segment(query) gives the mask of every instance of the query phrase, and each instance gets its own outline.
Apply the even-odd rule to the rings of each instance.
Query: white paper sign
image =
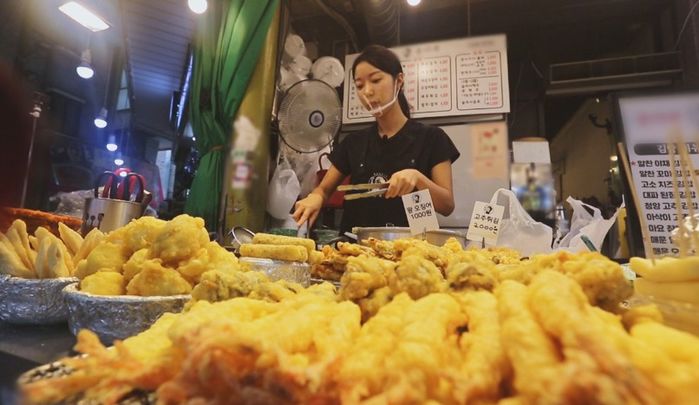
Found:
[[[499,232],[504,211],[504,206],[479,201],[475,201],[474,208],[471,218],[467,234],[467,239],[473,241],[481,243],[483,241],[488,245],[492,246],[496,245]]]
[[[401,196],[411,232],[413,236],[427,231],[438,230],[439,226],[437,218],[437,214],[434,207],[429,190],[426,189]]]
[[[501,179],[507,179],[509,174],[508,170],[509,154],[507,147],[507,141],[508,135],[506,123],[502,122],[490,122],[475,124],[471,125],[471,138],[472,142],[471,149],[471,161],[473,169],[473,177],[476,179],[488,179],[492,178]]]
[[[517,141],[512,142],[513,148],[513,161],[516,163],[551,163],[549,144],[548,142],[539,142]]]

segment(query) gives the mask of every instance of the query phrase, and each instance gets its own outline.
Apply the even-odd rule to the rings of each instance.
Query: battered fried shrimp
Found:
[[[623,329],[619,321],[617,331],[613,336],[619,336],[624,340],[614,339],[599,339],[599,336],[608,336],[611,329],[594,311],[581,287],[572,279],[562,274],[551,271],[543,271],[533,279],[528,292],[528,303],[543,329],[561,343],[566,366],[577,377],[571,379],[569,384],[558,385],[561,389],[560,395],[565,398],[575,397],[587,401],[603,400],[610,403],[634,403],[641,404],[658,402],[657,388],[624,354],[625,336],[620,333]]]
[[[501,395],[501,386],[504,380],[510,373],[510,366],[501,339],[501,327],[498,318],[498,302],[493,294],[484,291],[453,294],[468,318],[467,331],[457,330],[460,334],[459,345],[464,354],[464,361],[460,367],[461,372],[467,382],[456,387],[454,397],[464,399],[466,403],[482,402],[491,403],[496,401]]]
[[[552,398],[547,398],[549,388],[554,382],[562,360],[562,356],[557,349],[556,344],[541,327],[528,305],[527,286],[514,281],[508,280],[501,283],[495,291],[495,295],[498,301],[498,310],[502,345],[513,369],[514,387],[525,403],[550,403]]]

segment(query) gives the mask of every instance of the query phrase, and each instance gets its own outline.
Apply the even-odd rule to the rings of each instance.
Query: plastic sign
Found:
[[[437,216],[429,190],[425,189],[402,196],[403,203],[405,211],[409,224],[412,235],[416,235],[433,230],[438,230],[439,226]]]
[[[504,206],[484,202],[476,201],[474,205],[474,209],[471,218],[467,234],[467,239],[487,245],[492,246],[496,245],[498,236],[502,223],[502,219],[504,212]]]

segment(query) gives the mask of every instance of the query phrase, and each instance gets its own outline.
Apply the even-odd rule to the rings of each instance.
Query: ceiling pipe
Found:
[[[383,45],[389,47],[398,45],[400,41],[400,3],[396,0],[360,0],[359,2],[366,22],[371,43]]]

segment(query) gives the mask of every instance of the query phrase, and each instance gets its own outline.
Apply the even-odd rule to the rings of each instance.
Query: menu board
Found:
[[[510,111],[506,41],[506,35],[496,35],[427,43],[391,48],[401,60],[405,79],[404,92],[411,107],[411,114],[413,118],[460,116],[483,114],[505,113]],[[373,120],[359,100],[352,76],[352,65],[358,54],[352,54],[345,57],[345,74],[343,104],[343,124],[369,122]]]
[[[646,224],[641,230],[650,242],[650,247],[655,255],[679,255],[679,250],[671,238],[671,231],[678,226],[679,221],[688,214],[690,204],[696,213],[699,213],[695,186],[689,169],[682,170],[680,164],[680,147],[685,149],[694,169],[699,168],[699,151],[697,144],[699,133],[699,94],[676,94],[650,97],[631,97],[619,99],[619,109],[622,120],[633,183],[638,201],[636,205]],[[673,166],[670,157],[675,154],[674,177],[672,171]],[[682,140],[676,144],[671,141],[678,138]],[[680,202],[678,208],[676,196]]]

